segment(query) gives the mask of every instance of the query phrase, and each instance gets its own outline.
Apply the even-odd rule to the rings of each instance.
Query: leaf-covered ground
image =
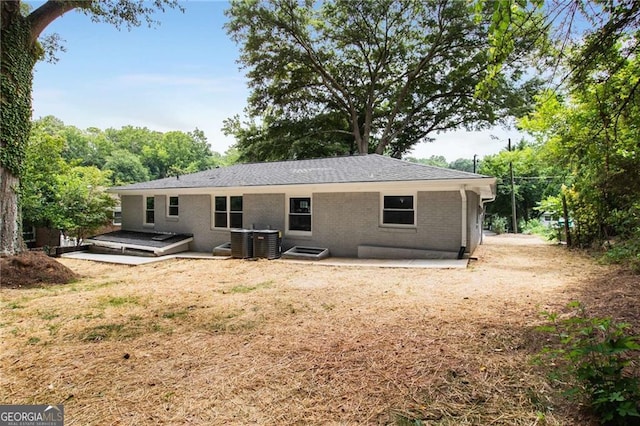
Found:
[[[197,424],[413,424],[446,425],[589,424],[590,419],[577,407],[561,402],[531,359],[546,341],[534,328],[541,323],[540,310],[562,311],[568,301],[579,299],[595,312],[632,322],[638,328],[639,278],[595,263],[592,259],[529,236],[488,236],[467,270],[399,269],[324,266],[280,261],[204,260],[174,260],[134,267],[103,264],[62,258],[61,262],[82,277],[72,284],[3,290],[0,317],[0,401],[7,403],[65,404],[66,424],[89,425],[120,424],[154,425]]]

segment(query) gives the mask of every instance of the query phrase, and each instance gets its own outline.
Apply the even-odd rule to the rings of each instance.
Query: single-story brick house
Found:
[[[230,231],[236,228],[281,230],[283,251],[295,246],[327,247],[334,257],[395,257],[422,258],[439,257],[437,253],[472,253],[481,240],[484,203],[494,200],[496,180],[492,177],[412,163],[384,156],[370,155],[235,165],[191,174],[113,188],[111,192],[119,194],[121,199],[123,230],[162,233],[191,234],[190,251],[211,252],[215,247],[230,241]]]

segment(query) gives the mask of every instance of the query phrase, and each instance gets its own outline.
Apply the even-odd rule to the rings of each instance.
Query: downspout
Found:
[[[493,195],[489,198],[480,198],[480,208],[482,211],[482,220],[480,220],[480,244],[484,244],[484,230],[482,227],[484,224],[484,220],[486,212],[484,206],[486,203],[490,203],[496,200],[495,189],[495,187],[492,191]]]
[[[485,207],[485,203],[493,202],[495,200],[496,196],[494,194],[491,198],[485,199],[481,199],[480,202],[480,208],[482,212],[482,214],[480,224],[480,244],[484,243],[484,238],[483,226],[486,213]]]
[[[462,259],[466,250],[467,244],[467,203],[466,188],[464,185],[460,188],[461,202],[461,227],[462,225],[461,234],[461,246],[458,253],[458,259]]]

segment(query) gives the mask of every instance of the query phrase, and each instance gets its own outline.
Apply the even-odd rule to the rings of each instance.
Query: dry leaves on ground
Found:
[[[637,321],[639,288],[636,278],[597,264],[589,258],[530,236],[499,236],[486,238],[467,270],[408,269],[360,267],[334,267],[276,261],[208,260],[175,260],[133,267],[66,259],[60,261],[83,278],[74,283],[37,289],[2,290],[0,401],[14,403],[65,403],[66,425],[144,424],[408,424],[417,418],[425,424],[457,425],[464,424],[585,424],[589,419],[554,401],[546,380],[529,361],[543,343],[534,329],[541,321],[540,310],[560,310],[568,301],[580,298],[597,309]],[[603,281],[611,274],[619,278],[603,288]]]

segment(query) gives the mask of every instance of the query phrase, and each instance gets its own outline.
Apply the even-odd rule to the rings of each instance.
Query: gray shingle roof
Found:
[[[487,178],[482,175],[414,163],[374,154],[360,156],[336,157],[317,159],[246,164],[241,164],[208,170],[191,174],[128,185],[121,187],[111,188],[113,192],[132,190],[191,188],[236,187],[276,185],[295,185],[341,183],[388,182]]]

